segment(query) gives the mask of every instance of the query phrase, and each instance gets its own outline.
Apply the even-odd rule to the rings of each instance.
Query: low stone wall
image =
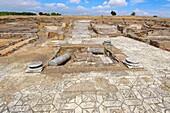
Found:
[[[14,38],[18,39],[23,38],[28,38],[37,36],[37,33],[0,33],[0,39],[9,39]]]
[[[150,40],[150,45],[152,45],[159,48],[169,51],[170,51],[170,41],[162,41],[158,39],[159,40],[154,39],[156,40]],[[169,40],[170,40],[170,39],[169,38]]]
[[[22,41],[26,40],[28,38],[23,38],[21,39],[20,39],[16,41],[14,41],[8,44],[1,46],[0,44],[0,50],[2,50],[10,46]],[[7,38],[7,40],[8,40],[8,39]]]
[[[0,50],[0,57],[3,56],[5,56],[11,53],[12,53],[25,45],[29,44],[27,43],[32,43],[38,39],[38,37],[32,37],[34,38],[30,38],[20,41],[16,43],[12,44],[4,49],[2,50]]]

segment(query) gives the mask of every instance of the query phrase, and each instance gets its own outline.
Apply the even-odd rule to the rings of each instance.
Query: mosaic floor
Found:
[[[18,69],[14,69],[14,67],[19,67],[19,64],[9,64],[4,67],[0,67],[0,95],[5,94],[0,97],[0,112],[3,113],[170,113],[170,53],[168,52],[128,38],[121,37],[110,39],[113,45],[129,56],[137,57],[144,67],[143,71],[118,70],[98,72],[77,73],[58,75],[57,72],[54,77],[44,74],[28,74],[24,73],[23,67]],[[106,39],[91,39],[91,43],[101,43]],[[25,85],[26,83],[30,83],[30,85]],[[10,95],[6,95],[11,91]],[[89,42],[87,40],[83,42]]]

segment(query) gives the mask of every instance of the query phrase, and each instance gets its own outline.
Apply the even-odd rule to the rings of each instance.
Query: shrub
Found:
[[[58,15],[54,12],[52,12],[51,15],[53,16]]]
[[[134,12],[132,12],[131,16],[135,16],[137,14]]]
[[[48,13],[44,14],[47,16],[50,16],[50,14]]]
[[[53,12],[52,11],[51,16],[60,16],[61,14]]]
[[[58,16],[61,16],[63,14],[57,13]]]
[[[116,16],[116,12],[115,11],[111,11],[111,15],[114,16]]]
[[[39,12],[40,17],[41,15],[50,16],[50,14],[45,12]]]
[[[39,12],[39,15],[43,15],[43,12]]]

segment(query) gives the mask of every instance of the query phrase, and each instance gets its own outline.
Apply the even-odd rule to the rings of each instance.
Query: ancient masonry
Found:
[[[0,18],[0,104],[0,113],[170,113],[170,45],[170,36],[169,31],[170,19],[148,18],[121,19],[116,17],[114,19],[109,17],[57,17],[53,18],[45,17],[29,17],[27,18],[18,18],[12,19],[8,18]]]

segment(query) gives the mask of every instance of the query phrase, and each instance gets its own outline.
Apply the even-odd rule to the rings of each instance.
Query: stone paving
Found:
[[[75,27],[72,33],[73,34],[75,34],[71,37],[74,39],[77,38],[81,38],[79,39],[84,38],[90,38],[90,37],[92,33],[92,32],[89,31],[88,28],[90,25],[90,23],[88,22],[80,22],[82,21],[78,22],[75,23]]]
[[[102,72],[93,72],[81,73],[63,74],[63,81],[46,84],[43,82],[48,79],[48,75],[41,74],[37,75],[35,74],[30,76],[43,76],[39,83],[30,85],[29,87],[26,87],[12,94],[12,98],[10,102],[8,102],[1,97],[0,98],[0,112],[5,113],[46,113],[170,113],[170,53],[166,51],[153,47],[144,43],[133,40],[128,38],[122,37],[115,38],[109,38],[114,46],[118,48],[128,56],[136,57],[140,61],[144,67],[144,70],[140,71],[126,70],[117,70]],[[83,42],[96,43],[101,43],[107,39],[101,38],[103,39],[90,39]],[[5,74],[3,77],[14,76],[18,74],[17,72],[13,71],[12,74],[8,72],[4,73],[3,67],[0,71]],[[23,75],[18,77],[25,76],[24,70],[20,70]],[[5,69],[10,67],[7,66]],[[57,73],[56,76],[57,79]]]
[[[1,99],[0,102],[3,107],[1,112],[53,112],[66,113],[123,113],[146,113],[144,112],[153,113],[168,113],[170,109],[170,92],[161,88],[162,82],[153,75],[146,71],[141,72],[121,71],[114,71],[112,72],[105,72],[101,73],[95,72],[78,74],[78,76],[72,77],[68,77],[63,81],[61,83],[53,84],[47,87],[39,85],[37,86],[33,85],[13,94],[13,100],[8,104]],[[75,90],[76,86],[81,86],[76,89]]]

